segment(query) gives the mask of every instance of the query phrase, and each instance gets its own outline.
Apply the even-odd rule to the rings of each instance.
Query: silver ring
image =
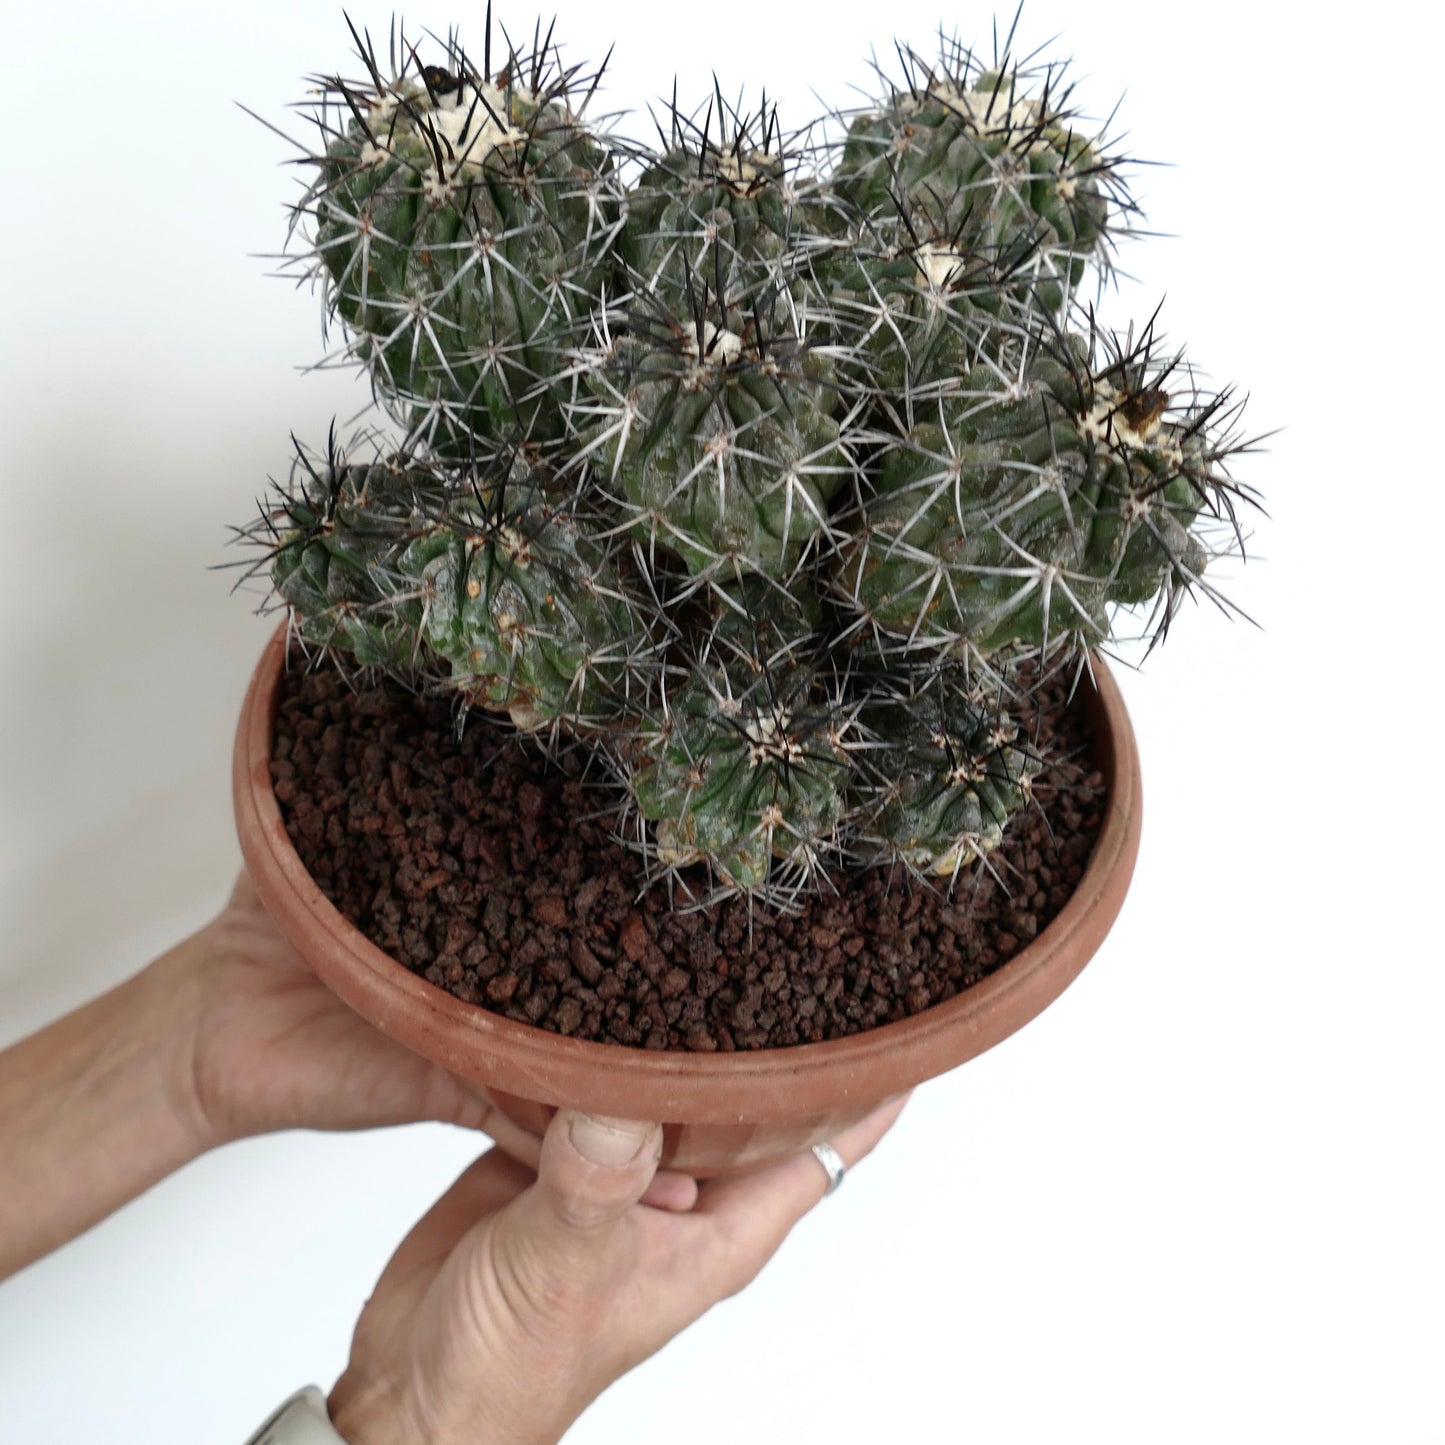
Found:
[[[846,1166],[841,1156],[830,1143],[822,1142],[812,1146],[812,1152],[827,1173],[828,1184],[823,1197],[827,1197],[836,1191],[842,1184],[846,1174]]]

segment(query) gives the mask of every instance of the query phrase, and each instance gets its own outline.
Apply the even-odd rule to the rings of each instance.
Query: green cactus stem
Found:
[[[591,355],[588,451],[636,536],[676,554],[697,577],[742,568],[780,577],[792,569],[803,549],[828,533],[829,503],[851,470],[835,415],[843,406],[827,354],[812,348],[786,295],[773,288],[768,272],[750,290],[717,292],[685,271],[676,307],[661,288],[633,297],[616,334],[601,336]]]
[[[993,366],[980,366],[918,408],[919,420],[907,434],[889,440],[873,473],[875,492],[862,504],[834,574],[838,592],[884,634],[913,643],[966,648],[984,654],[1021,646],[1042,651],[1097,646],[1109,637],[1111,608],[1163,595],[1166,615],[1200,578],[1210,554],[1205,540],[1191,530],[1199,516],[1229,522],[1241,493],[1221,468],[1232,443],[1220,442],[1218,428],[1235,410],[1228,395],[1197,394],[1179,357],[1161,358],[1152,327],[1136,345],[1097,334],[1036,342],[1017,382]]]
[[[303,639],[346,650],[359,664],[432,671],[472,703],[507,713],[522,728],[540,727],[565,715],[574,730],[603,723],[623,710],[631,677],[651,643],[634,625],[636,602],[628,599],[623,578],[559,488],[551,489],[519,456],[504,473],[459,475],[436,461],[397,454],[356,465],[335,449],[324,464],[303,456],[269,521],[274,533],[273,582],[298,619]]]
[[[315,223],[315,261],[331,287],[330,306],[347,327],[349,351],[370,369],[379,395],[436,448],[464,457],[498,439],[553,442],[565,433],[565,355],[584,338],[619,218],[610,153],[580,120],[577,90],[596,84],[561,64],[545,41],[531,57],[510,50],[500,71],[476,70],[454,40],[438,64],[422,65],[405,45],[401,69],[384,74],[369,42],[357,42],[369,76],[364,83],[325,78],[316,119],[327,145],[314,162],[318,172],[299,209]]]
[[[1011,61],[1011,33],[1001,54],[988,64],[957,42],[945,40],[935,61],[902,49],[902,84],[890,83],[881,101],[852,115],[834,183],[863,216],[887,222],[922,205],[935,212],[950,252],[965,258],[1031,257],[1030,267],[1016,269],[1015,291],[1056,312],[1078,286],[1090,261],[1106,268],[1117,233],[1136,209],[1128,193],[1123,162],[1083,127],[1059,65],[1037,68]]]
[[[874,740],[861,754],[865,764],[856,774],[849,801],[852,812],[869,820],[859,831],[872,839],[878,858],[899,859],[926,874],[951,878],[1001,844],[1008,819],[1031,803],[1033,782],[1044,761],[1021,742],[1017,726],[995,692],[991,693],[956,662],[931,673],[906,694],[872,701],[861,710],[861,721]]]
[[[658,860],[675,869],[705,861],[729,887],[752,891],[766,887],[776,859],[783,869],[811,876],[837,847],[844,812],[843,789],[851,769],[849,724],[820,690],[823,680],[794,624],[797,613],[819,619],[818,604],[799,583],[790,591],[747,579],[715,599],[713,623],[699,654],[675,670],[678,685],[667,693],[665,712],[649,733],[630,783],[641,816],[654,825]]]
[[[717,85],[700,119],[679,109],[675,90],[664,120],[656,122],[661,150],[637,150],[638,176],[627,192],[626,215],[616,251],[643,286],[653,286],[679,253],[690,257],[695,267],[708,268],[712,248],[720,249],[731,262],[795,263],[800,242],[818,230],[826,218],[818,203],[827,198],[810,169],[811,148],[806,133],[787,135],[780,128],[777,109],[765,100],[751,113],[729,103]]]
[[[1060,67],[1013,60],[1012,32],[986,63],[951,40],[930,60],[901,47],[902,74],[872,103],[785,135],[772,108],[712,102],[684,116],[674,98],[649,146],[583,120],[600,72],[565,63],[549,32],[492,54],[490,12],[479,65],[453,35],[424,53],[397,31],[384,68],[368,37],[355,35],[363,79],[322,78],[297,230],[348,358],[364,365],[388,427],[298,461],[243,535],[262,548],[248,575],[264,574],[306,646],[507,716],[541,747],[581,747],[622,790],[627,835],[692,896],[731,889],[784,905],[841,867],[899,867],[947,885],[981,867],[1029,796],[1041,760],[1016,729],[1035,678],[1085,663],[1125,622],[1157,640],[1192,592],[1218,598],[1209,568],[1243,549],[1244,513],[1255,499],[1227,470],[1243,441],[1231,392],[1206,392],[1149,323],[1138,336],[1104,333],[1078,299],[1091,266],[1105,279],[1136,214],[1114,146],[1081,119]]]

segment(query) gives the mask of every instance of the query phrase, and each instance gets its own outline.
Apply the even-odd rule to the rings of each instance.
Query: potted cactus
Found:
[[[1123,608],[1159,638],[1215,554],[1239,547],[1238,507],[1251,499],[1225,469],[1241,442],[1229,393],[1204,394],[1150,325],[1121,339],[1079,301],[1135,218],[1123,159],[1079,121],[1057,67],[1014,63],[1007,42],[984,60],[952,41],[927,58],[908,50],[874,102],[789,134],[769,106],[668,105],[649,145],[588,124],[599,73],[565,63],[549,32],[520,47],[494,36],[489,14],[480,56],[452,37],[423,50],[395,31],[386,55],[354,29],[359,73],[322,80],[296,229],[346,356],[367,370],[384,420],[348,443],[305,449],[249,528],[296,653],[449,699],[458,714],[500,719],[527,746],[607,784],[642,884],[706,921],[741,905],[763,930],[868,871],[960,911],[1050,762],[1030,725],[1042,688],[1076,682],[1103,729],[1113,808],[1080,901],[986,986],[863,1036],[709,1058],[588,1040],[496,1010],[460,947],[448,956],[461,1001],[391,963],[332,907],[291,851],[273,792],[272,728],[284,652],[278,637],[252,688],[236,763],[243,846],[266,901],[324,977],[379,1024],[487,1084],[534,1127],[561,1101],[664,1119],[677,1167],[739,1168],[821,1136],[884,1096],[985,1048],[1050,1000],[1080,968],[1118,910],[1137,839],[1138,811],[1127,722],[1097,657]],[[615,958],[656,948],[633,914]],[[584,946],[587,988],[608,962]]]

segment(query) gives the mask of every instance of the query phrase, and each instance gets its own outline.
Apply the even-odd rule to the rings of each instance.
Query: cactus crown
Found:
[[[892,863],[950,880],[996,845],[1042,762],[1014,718],[1030,685],[1108,643],[1119,607],[1150,606],[1149,632],[1161,635],[1214,556],[1242,548],[1240,511],[1252,498],[1225,470],[1241,442],[1231,394],[1204,392],[1150,323],[1136,336],[1105,333],[1077,298],[1090,268],[1107,277],[1113,248],[1135,219],[1125,163],[1077,114],[1060,68],[1010,59],[1011,35],[986,64],[947,38],[935,58],[900,49],[900,71],[869,104],[786,134],[771,106],[729,105],[719,89],[694,112],[668,105],[654,146],[626,140],[584,118],[602,72],[564,65],[551,33],[495,45],[489,10],[480,66],[453,35],[422,50],[394,28],[387,62],[353,29],[363,78],[321,77],[308,189],[295,211],[304,267],[322,285],[347,358],[365,368],[390,425],[298,456],[246,535],[303,642],[502,714],[545,743],[589,746],[627,793],[636,841],[663,875],[782,900],[840,866]]]

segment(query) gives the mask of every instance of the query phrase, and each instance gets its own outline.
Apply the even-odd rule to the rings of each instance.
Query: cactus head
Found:
[[[684,255],[673,259],[649,289],[633,294],[589,355],[591,449],[600,475],[634,534],[648,546],[674,552],[696,577],[751,569],[776,578],[788,575],[806,549],[828,534],[829,505],[849,470],[836,414],[842,407],[828,355],[812,347],[797,308],[772,269],[758,264],[726,270],[719,251],[709,274],[698,275]]]
[[[630,785],[642,817],[654,825],[658,860],[672,869],[706,862],[726,886],[760,891],[782,871],[811,878],[823,860],[838,851],[846,782],[851,771],[849,725],[826,690],[826,662],[811,653],[822,611],[804,582],[785,588],[754,576],[710,592],[711,625],[696,638],[696,652],[684,652],[657,725],[646,733],[644,749]]]
[[[1002,843],[1007,820],[1031,801],[1033,780],[1044,763],[1028,746],[997,692],[959,662],[948,662],[911,682],[894,675],[874,681],[874,693],[860,715],[871,737],[849,801],[860,821],[860,833],[871,841],[879,859],[896,859],[931,876],[951,878]]]
[[[454,38],[431,65],[402,37],[400,63],[384,71],[368,38],[357,42],[367,79],[325,78],[314,115],[325,149],[311,160],[318,174],[298,209],[315,230],[311,263],[328,281],[331,308],[345,326],[348,351],[370,370],[377,394],[402,423],[424,435],[436,452],[464,459],[514,441],[555,442],[565,434],[565,354],[584,337],[615,229],[617,208],[609,150],[579,117],[596,79],[563,65],[548,36],[529,55],[509,47],[494,71],[489,25],[484,65],[478,71]]]
[[[1124,178],[1125,164],[1080,120],[1061,66],[1017,63],[1009,55],[1012,33],[988,63],[955,40],[944,40],[935,59],[901,48],[902,75],[896,82],[884,76],[885,92],[876,103],[852,114],[834,182],[862,216],[901,242],[909,232],[920,245],[918,217],[927,215],[935,234],[922,240],[968,271],[1007,275],[1015,298],[1057,313],[1077,287],[1091,261],[1107,270],[1114,241],[1135,209]]]
[[[888,440],[871,475],[874,487],[851,519],[834,575],[837,592],[892,644],[988,654],[1025,647],[1049,655],[1061,648],[1085,650],[1108,641],[1113,609],[1162,596],[1165,619],[1200,578],[1213,546],[1194,523],[1230,521],[1244,496],[1222,466],[1238,442],[1226,429],[1236,410],[1227,394],[1199,394],[1178,356],[1160,357],[1161,343],[1150,327],[1138,343],[1101,333],[1034,338],[1019,354],[1016,370],[981,364],[918,406],[914,428]]]
[[[525,730],[566,718],[574,731],[603,726],[623,708],[634,670],[644,668],[649,639],[635,625],[637,606],[607,549],[594,541],[595,522],[581,515],[571,494],[520,454],[485,474],[407,453],[383,454],[384,439],[364,435],[351,450],[371,456],[355,463],[333,443],[326,460],[301,455],[267,523],[274,534],[272,582],[298,618],[303,640],[346,652],[358,663],[424,674],[458,692],[467,703],[507,712]]]
[[[700,119],[680,111],[675,93],[658,128],[662,150],[638,152],[639,176],[628,192],[626,212],[618,249],[643,286],[651,285],[679,251],[699,263],[715,247],[731,262],[779,259],[787,253],[791,236],[804,222],[798,195],[799,168],[803,159],[801,139],[782,135],[776,110],[764,100],[755,114],[730,105],[717,86]]]

